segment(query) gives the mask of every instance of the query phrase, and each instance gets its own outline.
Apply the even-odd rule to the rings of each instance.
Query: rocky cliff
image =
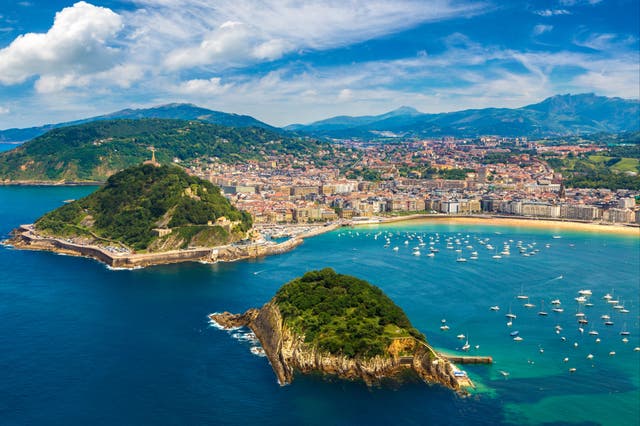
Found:
[[[295,370],[304,373],[316,371],[346,379],[361,379],[368,385],[379,383],[384,378],[399,379],[405,372],[412,372],[427,382],[439,384],[463,394],[467,392],[463,388],[470,383],[465,376],[463,380],[454,374],[455,366],[425,343],[411,337],[393,339],[386,354],[367,358],[361,357],[350,357],[323,352],[305,342],[304,336],[296,333],[285,324],[276,302],[272,300],[260,309],[251,309],[242,314],[233,314],[226,312],[219,314],[212,314],[210,318],[225,328],[247,326],[256,334],[270,362],[280,384],[284,385],[292,382]]]

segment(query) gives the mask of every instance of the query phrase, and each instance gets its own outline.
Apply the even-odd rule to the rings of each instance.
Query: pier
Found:
[[[451,362],[459,364],[492,364],[493,360],[491,356],[466,356],[450,355],[440,354]]]

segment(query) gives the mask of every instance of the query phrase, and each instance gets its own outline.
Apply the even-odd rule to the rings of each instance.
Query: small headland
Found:
[[[223,328],[249,327],[258,338],[280,384],[284,385],[293,382],[295,373],[319,372],[344,379],[361,380],[368,385],[379,384],[384,378],[401,382],[408,372],[431,384],[438,384],[465,395],[473,384],[465,372],[457,367],[448,356],[440,354],[431,347],[424,336],[412,326],[404,312],[376,287],[354,277],[338,274],[328,267],[320,271],[312,271],[284,285],[271,300],[260,309],[250,309],[240,315],[227,312],[211,314],[209,318]]]

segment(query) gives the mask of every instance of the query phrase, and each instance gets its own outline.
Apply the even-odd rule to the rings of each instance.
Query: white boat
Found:
[[[513,339],[513,340],[518,342],[524,340],[521,336],[515,336]]]
[[[439,328],[443,331],[445,331],[449,330],[449,326],[445,324],[446,325],[443,325]]]
[[[456,262],[458,262],[463,263],[467,261],[467,259],[462,257],[458,257],[456,260]]]
[[[466,336],[464,334],[461,334],[457,335],[457,338],[461,340],[464,339],[465,339]]]
[[[435,257],[435,253],[431,252],[427,254],[427,257]]]
[[[465,344],[463,345],[461,349],[464,351],[468,351],[470,349],[470,345],[468,341],[468,339],[467,339]]]
[[[560,305],[561,303],[559,299],[555,299],[551,301],[551,304],[556,305]]]
[[[531,303],[525,303],[523,306],[526,308],[530,309],[531,308],[535,307],[535,305]]]
[[[420,256],[420,251],[418,250],[414,250],[412,254],[412,255],[416,256]]]
[[[563,237],[559,235],[553,235],[552,238],[555,239],[560,239]]]
[[[592,291],[588,289],[583,289],[585,290],[579,290],[578,292],[579,294],[584,296],[588,296],[592,295]]]
[[[564,309],[559,307],[555,307],[557,308],[552,308],[552,311],[557,313],[561,313],[564,312]]]
[[[495,254],[497,255],[493,255],[492,258],[495,259],[501,259],[502,257],[501,255]]]
[[[623,336],[627,336],[631,334],[630,333],[626,328],[626,322],[623,326],[623,327],[619,334]]]
[[[494,311],[498,311],[500,310],[499,306],[495,305],[496,306],[492,306],[491,305],[490,310]]]
[[[394,246],[392,250],[397,252],[399,249],[399,247],[398,246]]]

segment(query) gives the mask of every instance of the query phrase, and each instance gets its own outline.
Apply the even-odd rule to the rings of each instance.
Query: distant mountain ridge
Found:
[[[600,132],[615,133],[625,131],[637,131],[640,126],[640,101],[586,94],[574,95],[567,94],[553,96],[539,103],[513,109],[507,108],[496,108],[474,109],[446,113],[432,114],[422,113],[410,107],[403,107],[382,115],[357,117],[339,116],[304,125],[297,124],[284,127],[285,129],[317,136],[340,138],[370,138],[383,132],[403,136],[445,136],[474,137],[480,135],[521,136],[539,137],[584,134]]]
[[[51,130],[90,122],[117,119],[136,119],[151,118],[168,119],[199,120],[228,127],[257,127],[272,130],[278,129],[250,116],[223,112],[206,109],[192,104],[178,103],[172,103],[151,108],[137,109],[125,109],[108,114],[74,121],[20,129],[16,128],[0,130],[0,142],[22,142],[30,140]]]
[[[274,131],[288,131],[318,137],[371,139],[381,134],[391,134],[399,136],[437,137],[442,136],[472,137],[484,135],[546,137],[599,133],[617,133],[627,131],[638,131],[640,127],[640,101],[613,97],[599,96],[591,93],[574,95],[569,94],[552,96],[539,103],[516,108],[495,108],[473,109],[437,114],[423,113],[411,107],[404,106],[380,115],[370,116],[337,116],[307,124],[291,124],[280,129],[249,116],[211,110],[191,104],[175,103],[142,109],[125,109],[109,114],[68,122],[21,129],[0,130],[0,142],[21,142],[30,140],[51,130],[96,121],[118,119],[140,119],[145,118],[199,120],[229,127],[257,127]]]

